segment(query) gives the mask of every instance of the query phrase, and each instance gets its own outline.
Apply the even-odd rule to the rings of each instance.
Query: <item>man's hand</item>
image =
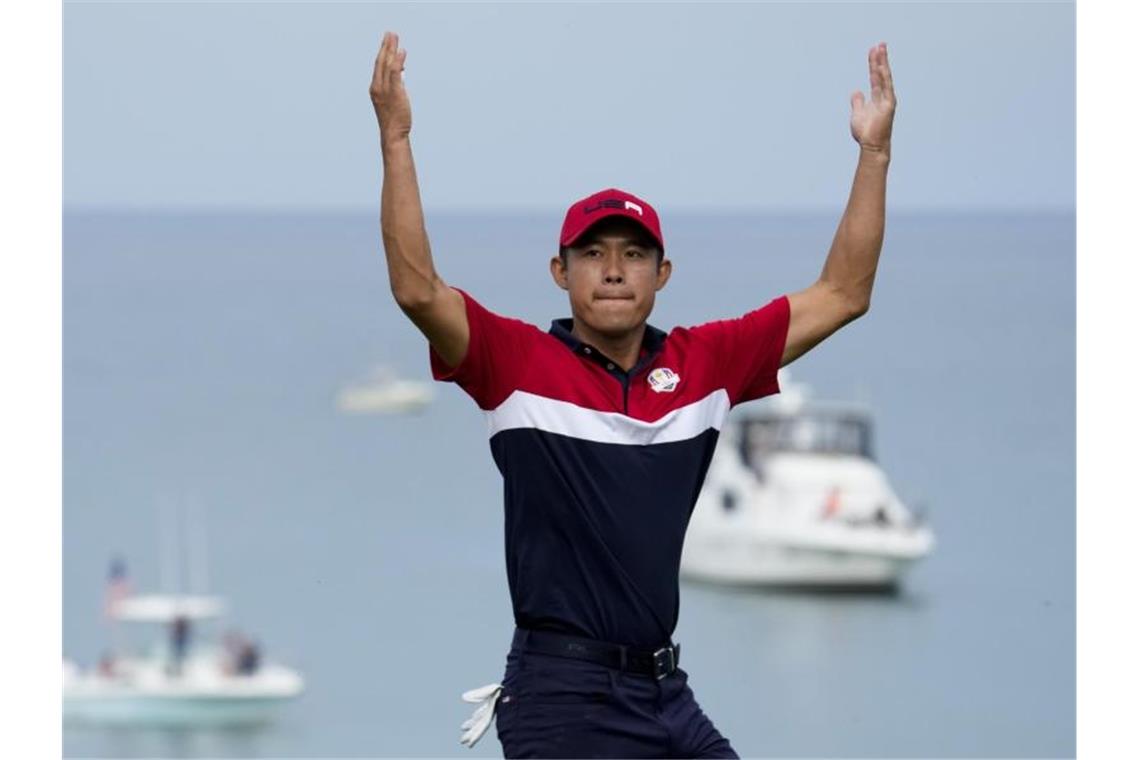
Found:
[[[869,62],[871,93],[871,102],[865,102],[862,91],[855,91],[851,97],[852,114],[851,119],[851,131],[854,139],[865,149],[889,153],[892,124],[897,104],[885,43],[880,43],[869,51]]]
[[[411,113],[410,104],[403,84],[402,75],[407,51],[398,49],[398,35],[386,31],[376,60],[369,92],[377,117],[383,140],[390,141],[405,138],[410,134],[411,124]]]

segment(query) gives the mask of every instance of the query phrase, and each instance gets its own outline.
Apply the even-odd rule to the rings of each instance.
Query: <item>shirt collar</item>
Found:
[[[601,364],[611,362],[597,348],[581,341],[572,334],[573,318],[553,319],[549,333],[567,345],[575,354],[586,355]],[[661,349],[667,334],[647,323],[636,369],[643,365],[644,361],[654,355]]]

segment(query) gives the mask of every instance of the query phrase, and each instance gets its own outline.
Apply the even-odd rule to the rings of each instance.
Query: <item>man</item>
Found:
[[[672,275],[657,213],[647,201],[612,187],[570,205],[550,268],[555,283],[569,293],[572,318],[555,320],[549,332],[490,312],[468,293],[448,286],[434,271],[410,148],[411,113],[401,74],[407,56],[393,33],[384,36],[369,89],[379,123],[384,167],[380,222],[393,295],[401,308],[427,338],[433,377],[458,383],[489,416],[492,454],[504,478],[507,571],[516,628],[503,682],[463,695],[481,703],[462,742],[473,745],[493,715],[507,757],[738,757],[695,701],[671,636],[677,623],[679,563],[684,534],[725,417],[732,405],[778,392],[777,371],[868,310],[883,235],[885,191],[895,99],[884,43],[869,50],[871,100],[852,94],[851,132],[861,148],[851,197],[818,281],[803,291],[782,296],[741,317],[663,332],[647,324],[656,296]]]
[[[183,672],[183,667],[189,643],[190,631],[190,621],[185,615],[178,615],[173,618],[170,626],[171,640],[170,658],[167,668],[168,674],[172,676],[181,676]]]

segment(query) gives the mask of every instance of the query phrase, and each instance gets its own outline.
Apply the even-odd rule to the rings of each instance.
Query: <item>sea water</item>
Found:
[[[499,756],[493,726],[473,751],[459,746],[459,725],[472,712],[459,693],[501,678],[513,626],[504,566],[501,482],[489,454],[484,418],[459,388],[438,383],[436,401],[417,416],[347,416],[336,410],[335,393],[381,363],[414,378],[429,379],[426,343],[391,300],[376,214],[67,214],[64,221],[64,512],[63,637],[65,654],[87,667],[110,646],[112,632],[100,615],[109,560],[122,553],[136,589],[153,590],[178,578],[164,552],[162,513],[188,504],[208,549],[191,574],[231,604],[225,623],[259,639],[267,656],[301,670],[308,690],[266,728],[223,731],[64,728],[65,756],[231,757]],[[793,379],[809,383],[819,397],[867,402],[876,413],[876,455],[904,500],[925,507],[939,543],[894,596],[775,593],[682,583],[678,639],[697,701],[743,756],[1072,756],[1075,752],[1075,232],[1073,215],[897,215],[889,217],[871,310],[790,366]],[[665,239],[675,270],[649,321],[662,329],[738,315],[816,280],[833,239],[836,215],[674,214],[665,216]],[[561,216],[551,214],[428,214],[436,269],[494,310],[548,328],[551,319],[569,315],[567,298],[547,273]]]

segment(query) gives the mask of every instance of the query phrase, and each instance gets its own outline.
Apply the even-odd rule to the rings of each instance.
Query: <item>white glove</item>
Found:
[[[462,693],[462,699],[468,703],[479,703],[471,717],[460,725],[464,732],[460,740],[462,744],[472,749],[489,726],[495,713],[495,706],[502,690],[501,683],[493,683]]]

